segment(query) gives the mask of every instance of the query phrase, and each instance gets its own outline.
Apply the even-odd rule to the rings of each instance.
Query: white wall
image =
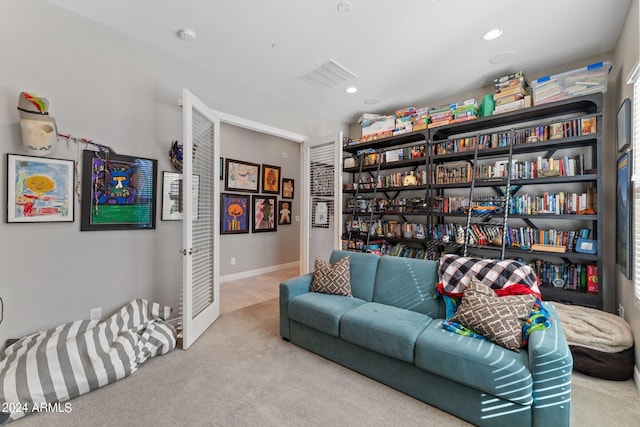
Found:
[[[20,91],[34,92],[50,100],[50,113],[57,121],[60,132],[91,139],[114,148],[118,153],[158,159],[159,171],[170,169],[167,153],[170,142],[182,136],[181,111],[177,103],[185,86],[213,109],[311,137],[339,131],[343,124],[282,102],[278,99],[249,89],[231,78],[207,72],[175,60],[150,47],[39,0],[1,0],[0,5],[0,145],[0,177],[2,221],[0,225],[0,295],[4,300],[4,320],[0,326],[0,348],[7,339],[88,316],[90,307],[102,307],[105,317],[132,299],[142,297],[176,307],[181,271],[178,249],[181,245],[181,231],[175,224],[161,221],[158,210],[156,230],[79,232],[79,213],[74,223],[6,224],[4,220],[6,207],[6,153],[22,153],[17,104]],[[52,157],[76,160],[81,155],[78,145],[62,143]]]

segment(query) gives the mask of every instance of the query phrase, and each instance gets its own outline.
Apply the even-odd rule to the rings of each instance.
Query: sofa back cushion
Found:
[[[330,260],[330,264],[335,264],[342,259],[348,256],[350,263],[350,273],[351,289],[353,297],[361,299],[371,303],[373,296],[373,290],[376,273],[380,256],[372,254],[334,250],[331,255]]]
[[[380,260],[375,280],[373,302],[389,305],[414,311],[425,314],[433,318],[444,318],[444,306],[440,298],[436,299],[437,273],[438,264],[436,261],[390,256],[383,256]]]

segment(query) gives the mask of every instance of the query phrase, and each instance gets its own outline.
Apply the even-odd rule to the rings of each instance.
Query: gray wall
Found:
[[[277,232],[264,232],[244,234],[221,235],[220,240],[220,271],[223,276],[299,261],[300,241],[300,222],[295,220],[295,215],[300,216],[300,190],[294,187],[294,200],[286,199],[293,205],[290,225],[277,225]],[[301,184],[300,172],[301,168],[300,155],[302,147],[299,143],[241,128],[232,125],[222,124],[221,129],[221,138],[223,142],[221,149],[221,157],[261,164],[266,164],[281,167],[281,177],[292,178],[297,187]],[[236,258],[236,266],[231,266],[231,258]],[[278,195],[277,200],[284,200]],[[287,159],[282,157],[285,152]]]
[[[50,100],[50,113],[57,121],[60,132],[91,139],[114,148],[118,153],[158,159],[159,177],[163,170],[171,170],[167,153],[171,141],[182,137],[181,110],[177,103],[185,86],[213,109],[311,137],[338,132],[344,124],[301,109],[236,81],[231,77],[204,71],[185,63],[179,63],[155,49],[51,5],[43,0],[1,0],[0,5],[0,154],[0,205],[3,217],[0,223],[0,295],[4,301],[4,320],[0,326],[0,348],[7,339],[73,320],[87,318],[91,307],[103,307],[103,317],[111,314],[131,299],[144,298],[177,307],[182,262],[177,250],[181,247],[181,231],[176,222],[161,221],[158,211],[156,230],[79,232],[79,212],[74,223],[6,224],[4,220],[6,207],[6,153],[22,153],[17,102],[20,91],[34,92]],[[271,250],[253,251],[246,268],[298,260],[285,251],[281,260],[267,257]],[[278,154],[282,152],[281,143],[259,136],[254,140],[260,148],[254,149],[248,140],[246,151],[266,157],[270,153],[266,146],[274,142]],[[82,147],[62,142],[52,157],[77,160]],[[285,166],[288,173],[300,173],[292,166],[298,157],[292,152]],[[246,252],[251,245],[232,249]],[[226,236],[221,239],[224,246],[230,240]],[[239,263],[249,256],[238,255]],[[295,234],[297,225],[291,225],[291,233]]]

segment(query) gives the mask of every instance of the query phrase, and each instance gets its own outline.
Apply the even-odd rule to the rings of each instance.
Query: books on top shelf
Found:
[[[496,91],[493,97],[495,106],[493,114],[498,114],[530,107],[532,105],[529,90],[529,83],[523,72],[521,71],[515,73],[499,77],[493,80]]]

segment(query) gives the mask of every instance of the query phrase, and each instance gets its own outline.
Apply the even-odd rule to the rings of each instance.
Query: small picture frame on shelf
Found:
[[[629,147],[631,143],[631,100],[628,98],[626,98],[619,109],[617,115],[617,140],[618,152],[622,151]]]

